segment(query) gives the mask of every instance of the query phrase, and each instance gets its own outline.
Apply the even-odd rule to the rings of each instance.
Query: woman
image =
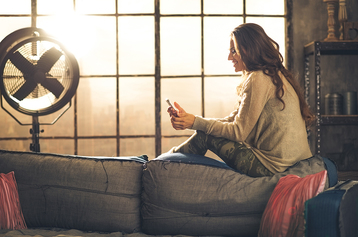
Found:
[[[279,45],[266,34],[262,27],[256,24],[246,23],[235,28],[231,35],[230,48],[228,59],[232,61],[236,72],[243,71],[243,81],[237,88],[239,98],[237,109],[228,116],[222,119],[203,118],[186,112],[178,103],[174,103],[176,110],[168,108],[173,128],[178,130],[189,129],[197,130],[192,137],[179,146],[172,148],[170,152],[177,152],[199,154],[204,155],[208,149],[216,154],[231,167],[243,173],[254,177],[269,176],[285,170],[297,162],[312,156],[307,139],[306,127],[314,118],[305,101],[298,85],[294,80],[292,75],[283,65],[283,58],[279,51]]]

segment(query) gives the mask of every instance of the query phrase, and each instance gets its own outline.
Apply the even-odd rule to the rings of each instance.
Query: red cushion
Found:
[[[14,172],[10,172],[7,174],[0,173],[0,229],[23,229],[27,228],[25,223],[20,204],[18,193],[17,186],[14,174]]]
[[[305,201],[312,198],[323,191],[325,184],[327,175],[327,171],[325,169],[324,171],[301,178],[295,175],[290,175],[280,178],[269,200],[262,217],[258,237],[271,236],[279,237],[282,236],[304,236],[304,205]]]

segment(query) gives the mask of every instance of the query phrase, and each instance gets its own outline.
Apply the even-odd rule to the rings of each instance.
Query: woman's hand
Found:
[[[192,128],[192,127],[194,123],[195,117],[193,114],[187,113],[186,112],[177,102],[174,102],[174,106],[176,107],[176,111],[175,109],[174,112],[172,108],[168,108],[168,113],[170,114],[171,118],[171,122],[174,129],[179,130],[183,130],[188,128]]]
[[[177,112],[178,111],[174,108],[170,106],[169,106],[167,110],[167,112],[168,112],[170,117],[174,116],[177,117],[178,117]]]

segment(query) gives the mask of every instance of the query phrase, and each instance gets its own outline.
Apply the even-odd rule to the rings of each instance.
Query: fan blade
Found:
[[[46,51],[37,62],[37,67],[39,68],[45,73],[49,72],[52,67],[62,55],[62,52],[57,49],[54,47],[52,47],[52,48]]]
[[[13,94],[14,97],[20,101],[21,101],[25,98],[36,88],[37,84],[33,79],[27,79],[25,83]]]
[[[46,78],[45,80],[41,82],[42,87],[43,86],[56,96],[57,99],[60,96],[64,89],[63,85],[55,78]]]
[[[24,57],[20,52],[16,51],[16,52],[12,54],[9,58],[12,63],[25,75],[32,75],[35,71],[35,66]]]

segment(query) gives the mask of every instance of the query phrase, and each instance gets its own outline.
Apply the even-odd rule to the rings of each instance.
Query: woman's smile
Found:
[[[238,72],[244,70],[244,65],[240,54],[235,48],[233,40],[231,38],[230,43],[230,52],[228,58],[228,60],[232,61],[233,65],[234,69],[235,67],[235,72]]]

